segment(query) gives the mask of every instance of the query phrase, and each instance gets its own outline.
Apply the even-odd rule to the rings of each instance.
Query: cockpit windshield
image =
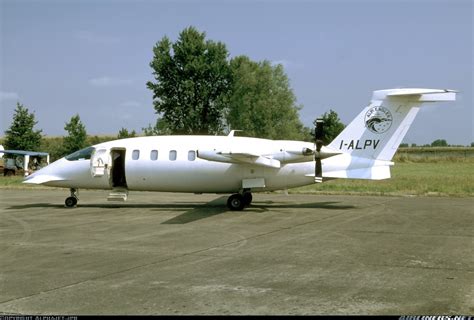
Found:
[[[91,158],[92,153],[93,153],[94,149],[93,147],[89,147],[75,152],[65,157],[66,159],[70,161],[83,160],[90,160]]]

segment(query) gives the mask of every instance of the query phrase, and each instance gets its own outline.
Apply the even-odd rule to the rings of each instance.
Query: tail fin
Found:
[[[393,89],[374,91],[370,105],[365,108],[328,146],[333,149],[348,153],[352,156],[377,160],[383,160],[390,161],[408,130],[420,108],[424,103],[447,101],[454,101],[456,92],[451,90],[407,88],[405,89]]]

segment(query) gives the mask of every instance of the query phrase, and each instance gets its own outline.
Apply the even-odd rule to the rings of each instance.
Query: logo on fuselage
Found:
[[[379,134],[384,133],[389,130],[393,122],[393,118],[391,112],[386,108],[382,106],[376,106],[369,109],[365,115],[365,125],[371,132]]]

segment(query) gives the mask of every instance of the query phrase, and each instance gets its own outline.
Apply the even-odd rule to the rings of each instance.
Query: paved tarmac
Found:
[[[474,198],[390,197],[254,194],[254,205],[241,212],[228,212],[225,205],[227,196],[160,193],[131,193],[127,203],[106,202],[106,191],[81,191],[78,209],[67,209],[63,204],[68,190],[0,190],[0,314],[325,314],[394,314],[421,315],[428,314],[461,315],[474,314]]]

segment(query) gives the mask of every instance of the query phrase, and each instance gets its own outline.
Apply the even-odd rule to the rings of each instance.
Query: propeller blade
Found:
[[[319,152],[322,146],[323,142],[322,143],[323,133],[323,128],[324,120],[320,118],[319,117],[316,121],[315,136],[315,140],[316,148],[317,152]]]
[[[320,118],[319,117],[316,121],[315,136],[315,149],[316,149],[314,154],[315,166],[315,183],[321,183],[323,179],[322,178],[322,167],[320,151],[322,147],[323,143],[322,139],[323,135],[323,128],[324,120]]]
[[[315,161],[315,183],[321,183],[323,182],[322,173],[322,167],[321,160],[320,158],[316,158]]]

